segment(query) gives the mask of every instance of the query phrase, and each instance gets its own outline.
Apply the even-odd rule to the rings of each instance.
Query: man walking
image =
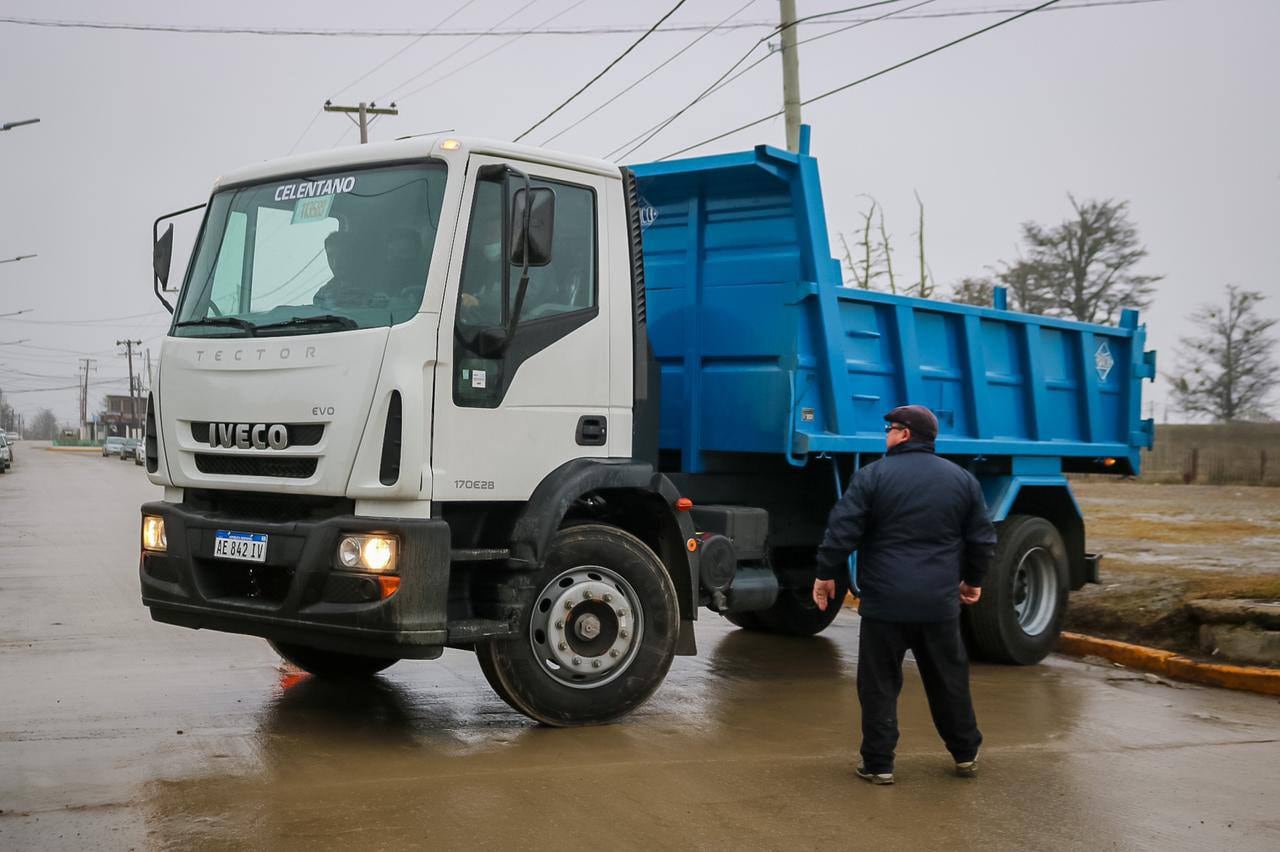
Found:
[[[898,738],[897,709],[905,651],[912,650],[925,688],[933,722],[955,762],[957,775],[975,776],[981,741],[970,696],[968,662],[959,627],[960,605],[978,602],[983,578],[997,541],[978,482],[969,472],[933,453],[939,423],[929,408],[909,404],[886,414],[886,457],[859,470],[829,517],[827,531],[819,548],[813,598],[820,609],[838,605],[834,577],[847,570],[848,555],[857,549],[861,616],[857,686],[862,712],[862,760],[856,774],[874,784],[893,784],[894,754]]]

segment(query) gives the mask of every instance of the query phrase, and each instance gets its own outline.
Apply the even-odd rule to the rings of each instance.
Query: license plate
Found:
[[[215,532],[214,556],[220,558],[261,563],[265,562],[265,558],[268,536],[264,534],[219,530]]]

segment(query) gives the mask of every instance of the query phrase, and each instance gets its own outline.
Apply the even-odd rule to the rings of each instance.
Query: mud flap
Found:
[[[694,632],[694,621],[681,619],[680,624],[675,651],[675,655],[680,656],[694,656],[697,654],[695,637]]]

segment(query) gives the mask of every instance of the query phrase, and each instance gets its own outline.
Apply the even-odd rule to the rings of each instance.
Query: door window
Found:
[[[566,183],[531,177],[530,186],[550,188],[555,196],[551,259],[548,265],[530,268],[524,300],[516,316],[522,266],[510,263],[511,250],[503,226],[504,207],[511,210],[511,195],[525,184],[519,179],[507,182],[483,180],[476,183],[461,276],[455,335],[455,402],[461,406],[497,407],[520,363],[596,316],[598,282],[596,200],[593,189]],[[485,344],[499,334],[507,337],[501,352],[494,352]]]

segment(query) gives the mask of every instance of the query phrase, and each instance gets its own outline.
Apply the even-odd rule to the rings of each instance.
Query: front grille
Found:
[[[283,424],[288,432],[288,446],[314,446],[318,444],[323,436],[325,427],[321,424],[307,423],[309,424]],[[209,431],[210,423],[206,421],[193,421],[189,423],[192,439],[206,446],[209,442]]]
[[[196,468],[202,473],[214,475],[248,477],[270,477],[303,479],[311,477],[315,473],[318,459],[314,457],[283,457],[241,456],[217,454],[195,453]]]

